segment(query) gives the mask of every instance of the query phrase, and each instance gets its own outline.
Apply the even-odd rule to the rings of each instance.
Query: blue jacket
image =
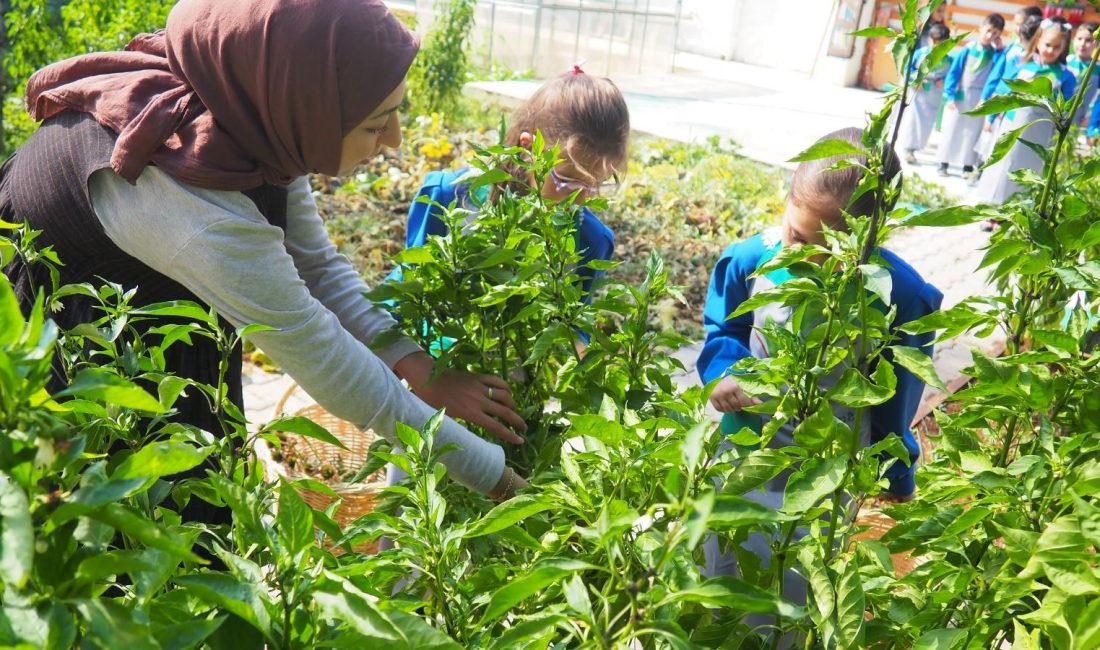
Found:
[[[1025,50],[1018,42],[1014,42],[1003,50],[1003,54],[995,59],[991,72],[984,86],[980,97],[983,101],[998,93],[1001,82],[1006,76],[1011,79],[1020,65]]]
[[[749,339],[752,333],[753,313],[747,313],[732,319],[726,319],[750,295],[753,279],[749,278],[778,245],[767,247],[761,234],[729,246],[721,255],[711,276],[703,314],[706,337],[696,366],[704,384],[724,375],[738,361],[751,355]],[[918,460],[920,449],[910,427],[922,397],[924,383],[902,367],[895,365],[897,388],[894,396],[885,403],[870,408],[872,443],[880,441],[892,432],[898,434],[908,450],[912,461]],[[879,255],[889,264],[892,281],[891,303],[897,306],[895,325],[905,324],[939,309],[943,296],[938,289],[924,280],[919,273],[893,252],[881,248]],[[890,484],[890,492],[902,496],[911,494],[915,488],[914,475],[915,467],[898,462],[890,465],[885,472]],[[913,335],[896,332],[898,344],[921,349],[931,356],[933,334]]]
[[[963,96],[963,91],[960,87],[968,61],[971,56],[981,55],[981,50],[985,49],[981,44],[975,41],[956,51],[951,59],[951,65],[944,79],[944,101],[949,102],[961,100]],[[1004,55],[1004,50],[993,50],[989,48],[992,52],[992,58],[990,64],[995,69],[999,61]]]
[[[449,206],[452,202],[469,203],[466,187],[456,182],[468,172],[468,169],[438,171],[429,173],[409,209],[406,237],[406,247],[410,248],[424,245],[429,235],[447,235],[447,228],[440,218],[440,206]],[[586,267],[587,263],[596,260],[611,260],[614,252],[614,233],[590,210],[582,207],[577,234],[577,250],[581,257],[581,265],[577,270],[586,293],[590,292],[593,280],[604,274]],[[433,203],[425,203],[418,199],[426,196]]]

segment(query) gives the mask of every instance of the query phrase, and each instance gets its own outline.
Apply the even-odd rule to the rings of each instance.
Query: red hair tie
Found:
[[[574,64],[572,69],[572,73],[573,75],[577,75],[584,74],[584,72],[580,65],[581,64]]]

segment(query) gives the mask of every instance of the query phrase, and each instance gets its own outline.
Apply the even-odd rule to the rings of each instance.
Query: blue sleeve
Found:
[[[1100,134],[1100,99],[1097,99],[1094,103],[1091,111],[1086,134],[1090,137],[1095,137]]]
[[[969,47],[962,49],[953,56],[951,64],[944,81],[944,100],[948,102],[958,101],[960,92],[959,88],[969,53]]]
[[[577,272],[581,278],[586,302],[590,301],[593,282],[604,275],[604,271],[599,271],[587,267],[588,263],[595,261],[609,261],[613,259],[614,251],[614,233],[590,210],[584,208],[581,213],[581,218],[577,236],[578,246],[578,251],[581,257],[581,265]]]
[[[706,337],[696,365],[702,381],[707,383],[725,374],[731,366],[741,359],[751,355],[749,344],[753,320],[752,312],[727,320],[728,315],[748,298],[751,287],[750,275],[755,271],[764,252],[763,238],[758,235],[750,239],[730,246],[721,255],[712,273],[703,312],[704,325]]]
[[[893,432],[900,437],[909,453],[911,464],[907,466],[897,461],[890,463],[884,473],[890,484],[889,492],[901,496],[911,495],[915,488],[915,464],[921,449],[911,429],[912,421],[920,404],[925,386],[924,382],[899,365],[893,364],[898,383],[894,396],[885,403],[871,408],[871,444],[882,440]],[[896,255],[888,251],[881,251],[882,256],[891,267],[893,283],[891,300],[898,308],[894,324],[900,326],[939,309],[943,295],[932,285],[925,282],[916,271]],[[913,335],[895,332],[897,345],[915,347],[931,357],[934,333]]]
[[[1072,97],[1075,92],[1078,81],[1075,75],[1067,69],[1063,68],[1062,73],[1061,88],[1060,88],[1063,99],[1068,101]]]
[[[1005,75],[1008,64],[1007,48],[996,56],[989,75],[986,81],[981,94],[981,100],[984,101],[996,94],[1003,92],[1000,88],[1000,83]]]
[[[919,72],[920,65],[930,52],[930,47],[924,46],[917,49],[913,56],[910,67],[910,73],[915,77]]]
[[[445,235],[448,230],[440,218],[440,206],[448,206],[455,200],[456,192],[455,182],[463,172],[446,171],[429,173],[413,200],[409,209],[406,234],[406,249],[424,245],[429,235]],[[431,203],[422,202],[421,197],[427,197]]]

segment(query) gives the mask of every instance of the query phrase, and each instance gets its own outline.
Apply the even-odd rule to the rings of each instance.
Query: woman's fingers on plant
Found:
[[[512,431],[519,432],[523,432],[527,430],[527,425],[523,418],[511,407],[495,402],[490,402],[484,407],[484,411],[507,425]],[[521,444],[524,440],[520,437],[516,436]]]

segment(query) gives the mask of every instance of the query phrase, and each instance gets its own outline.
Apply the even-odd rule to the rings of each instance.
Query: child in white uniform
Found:
[[[978,37],[955,55],[944,82],[944,101],[947,102],[943,117],[943,139],[938,150],[939,171],[940,176],[947,176],[950,165],[961,166],[964,177],[976,176],[975,167],[977,156],[975,149],[983,129],[983,118],[964,114],[979,105],[984,84],[1002,52],[994,46],[999,42],[1004,26],[1004,19],[998,14],[991,14],[984,20],[978,33]]]

